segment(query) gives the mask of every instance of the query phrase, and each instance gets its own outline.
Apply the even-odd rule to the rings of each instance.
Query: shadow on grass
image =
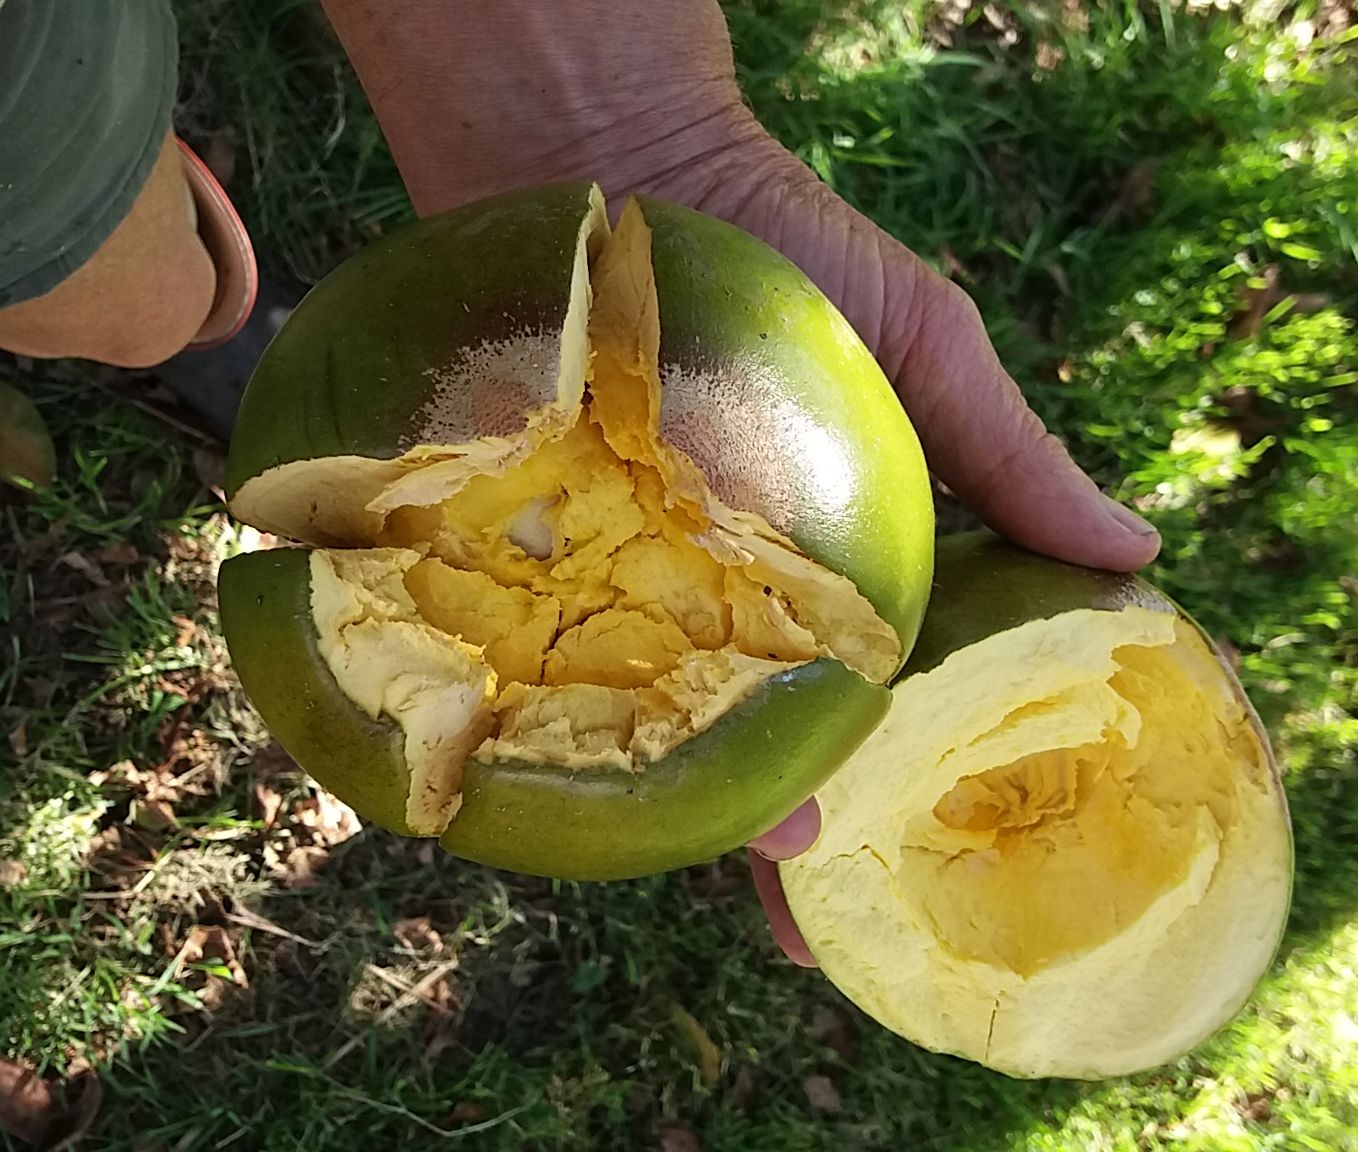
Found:
[[[666,1124],[692,1129],[707,1152],[755,1148],[980,1150],[1007,1145],[1104,1089],[1052,1082],[1025,1085],[907,1045],[848,1008],[818,975],[792,969],[774,953],[739,862],[607,887],[556,885],[500,876],[370,830],[336,850],[314,887],[225,902],[215,914],[244,946],[250,987],[228,993],[210,1020],[191,1010],[178,1017],[184,1032],[128,1047],[111,1063],[107,1149],[382,1149],[455,1131],[477,1149],[655,1147]],[[826,72],[817,55],[823,5],[733,5],[732,15],[754,102],[768,124],[852,199],[931,259],[950,254],[997,321],[997,339],[1019,373],[1036,382],[1056,354],[1077,355],[1102,337],[1098,317],[1128,286],[1105,273],[1109,264],[1155,270],[1174,237],[1174,220],[1134,227],[1148,207],[1122,199],[1127,174],[1191,136],[1209,149],[1228,132],[1248,132],[1268,108],[1231,105],[1247,119],[1224,126],[1210,101],[1222,44],[1215,32],[1126,39],[1110,26],[1099,66],[1078,54],[1075,33],[1052,33],[1067,55],[1064,67],[1037,69],[1037,38],[1001,50],[993,33],[959,38],[968,57]],[[189,33],[208,42],[224,20],[232,31],[189,63],[207,101],[248,63],[258,131],[287,130],[259,155],[251,222],[281,261],[312,276],[362,232],[349,226],[321,236],[320,217],[397,212],[399,186],[350,87],[328,104],[307,83],[326,69],[291,73],[270,40],[265,8],[255,3],[237,17],[228,5],[204,5]],[[1335,735],[1299,736],[1290,788],[1298,845],[1297,901],[1287,947],[1320,940],[1358,911],[1358,767]],[[1059,431],[1076,440],[1106,402],[1045,383],[1034,389]],[[353,151],[324,156],[325,125],[298,126],[293,109],[347,108]],[[676,1025],[676,1006],[692,1017],[725,1058],[719,1077],[707,1084],[693,1035]],[[1293,577],[1281,571],[1254,582],[1249,611],[1285,596]],[[398,939],[398,923],[426,916],[441,946],[412,947]],[[438,978],[401,1009],[397,1005],[431,973]],[[808,1077],[826,1077],[833,1091],[807,1092]],[[336,174],[346,163],[363,174],[348,186]],[[803,91],[781,83],[789,73],[807,80]],[[205,109],[202,132],[224,127]],[[284,202],[304,188],[303,212]]]

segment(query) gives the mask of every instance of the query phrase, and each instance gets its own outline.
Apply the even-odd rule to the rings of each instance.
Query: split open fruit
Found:
[[[1290,895],[1291,843],[1285,800],[1264,733],[1235,679],[1195,624],[1139,578],[1072,568],[980,535],[940,541],[934,600],[886,720],[819,792],[825,830],[813,850],[779,867],[790,909],[828,978],[877,1020],[919,1044],[975,1060],[1015,1076],[1104,1077],[1151,1067],[1184,1053],[1234,1016],[1263,975],[1282,932]]]
[[[452,853],[516,870],[569,878],[614,878],[679,867],[731,850],[775,824],[815,790],[880,720],[923,613],[932,567],[932,500],[918,443],[880,369],[845,321],[793,266],[742,231],[659,201],[629,202],[613,232],[596,188],[568,186],[502,197],[414,225],[348,262],[308,296],[265,354],[245,396],[230,456],[230,507],[241,520],[308,546],[231,558],[220,573],[221,616],[237,673],[270,728],[303,767],[369,819],[410,835],[439,836]]]
[[[299,545],[231,558],[220,571],[221,618],[237,673],[269,727],[304,768],[370,820],[494,866],[564,878],[611,879],[681,867],[741,846],[817,793],[824,829],[813,850],[780,866],[790,909],[827,975],[871,1015],[912,1040],[1018,1075],[1107,1076],[1155,1065],[1188,1050],[1238,1010],[1268,964],[1286,916],[1291,874],[1287,809],[1264,734],[1232,674],[1193,623],[1143,580],[1046,561],[984,535],[944,541],[933,586],[932,496],[917,441],[877,364],[844,320],[792,265],[744,232],[655,200],[631,201],[612,231],[597,189],[577,184],[504,196],[415,224],[356,256],[314,289],[270,346],[247,390],[229,460],[230,507],[239,518]]]

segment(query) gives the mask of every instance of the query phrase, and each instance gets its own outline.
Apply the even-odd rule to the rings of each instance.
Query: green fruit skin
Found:
[[[244,394],[228,458],[226,493],[231,500],[246,481],[281,463],[345,454],[390,459],[416,444],[422,412],[436,384],[428,373],[487,341],[510,341],[536,330],[556,340],[566,318],[579,231],[590,209],[589,184],[576,184],[509,194],[407,225],[346,261],[307,295],[267,348]],[[514,426],[459,427],[456,418],[435,442],[465,442],[486,434],[510,434]],[[553,387],[530,399],[533,408],[556,399]]]
[[[885,714],[890,694],[832,661],[819,660],[771,679],[709,729],[638,773],[599,769],[575,772],[516,762],[465,765],[462,806],[441,843],[453,854],[504,869],[574,880],[609,880],[644,875],[697,863],[741,846],[791,813],[869,735]],[[367,719],[343,693],[320,656],[310,605],[309,553],[299,548],[240,555],[222,564],[219,592],[223,628],[239,678],[275,736],[309,773],[351,805],[364,819],[406,834],[404,803],[409,783],[399,726]]]
[[[661,313],[662,433],[688,452],[729,505],[761,513],[817,562],[849,578],[901,637],[903,661],[920,626],[932,575],[932,497],[918,440],[876,362],[844,319],[795,266],[754,238],[709,216],[645,199]],[[455,443],[516,429],[443,420],[436,435],[422,426],[435,385],[429,373],[485,340],[522,341],[526,332],[558,337],[565,322],[580,228],[590,212],[589,184],[516,192],[409,225],[347,262],[309,294],[267,350],[245,394],[228,465],[228,496],[266,469],[293,461],[341,454],[391,458],[417,443]],[[687,864],[733,848],[786,815],[844,760],[884,714],[890,695],[837,665],[821,661],[780,678],[643,776],[552,772],[531,766],[467,766],[466,801],[448,841],[457,853],[510,868],[564,877],[633,875]],[[368,720],[342,695],[316,651],[303,560],[276,553],[271,561],[240,557],[222,566],[223,626],[247,693],[285,747],[314,775],[370,820],[403,832],[407,779],[397,727]],[[521,403],[524,413],[556,397],[532,387]],[[463,417],[477,409],[465,391],[452,402]]]
[[[1022,624],[1082,609],[1113,611],[1135,606],[1157,611],[1184,613],[1159,590],[1135,575],[1082,567],[1033,553],[983,530],[944,537],[937,542],[935,571],[927,616],[900,680],[935,668],[953,653]]]
[[[933,570],[934,522],[930,482],[917,437],[878,363],[843,316],[793,263],[745,231],[696,211],[642,196],[643,215],[651,229],[661,332],[662,435],[697,461],[718,496],[731,506],[758,511],[820,565],[847,576],[903,640],[902,660],[910,652],[925,612]]]
[[[396,724],[369,719],[339,688],[318,649],[316,629],[311,609],[309,551],[298,549],[279,549],[239,555],[222,563],[218,583],[220,620],[234,669],[250,699],[277,740],[313,778],[332,790],[367,820],[397,831],[405,831],[405,802],[411,778],[405,764],[403,734]]]

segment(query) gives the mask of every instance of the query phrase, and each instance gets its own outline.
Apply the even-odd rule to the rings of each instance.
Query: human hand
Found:
[[[726,26],[716,0],[657,5],[645,0],[582,0],[567,6],[503,0],[492,11],[469,0],[324,0],[376,110],[418,212],[424,215],[515,188],[563,180],[598,180],[613,203],[630,192],[646,192],[727,219],[782,251],[821,287],[876,355],[920,436],[931,470],[992,529],[1040,553],[1094,566],[1131,571],[1152,560],[1160,544],[1153,528],[1100,493],[1028,406],[991,347],[978,311],[963,291],[839,198],[766,133],[740,99]],[[820,815],[813,798],[751,846],[751,870],[776,938],[795,963],[814,963],[787,910],[773,860],[804,852],[818,836]]]

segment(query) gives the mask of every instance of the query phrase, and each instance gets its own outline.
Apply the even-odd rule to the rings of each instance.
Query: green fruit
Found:
[[[1136,576],[1091,571],[1029,554],[984,533],[941,541],[931,610],[886,719],[820,792],[823,834],[811,852],[779,866],[790,909],[826,975],[865,1011],[910,1040],[1020,1076],[1102,1077],[1131,1073],[1178,1057],[1232,1018],[1268,967],[1284,925],[1290,896],[1291,842],[1285,799],[1266,736],[1236,679],[1196,625],[1160,593]]]
[[[230,453],[228,492],[240,519],[315,548],[237,557],[221,568],[222,623],[241,682],[273,732],[300,764],[365,817],[402,833],[437,835],[451,852],[502,867],[562,877],[604,879],[680,867],[730,850],[771,827],[821,784],[882,717],[893,676],[918,632],[932,573],[932,512],[927,476],[914,434],[874,360],[838,313],[790,263],[744,233],[696,213],[650,200],[628,211],[611,239],[597,191],[581,185],[516,193],[412,225],[344,264],[309,295],[269,348],[248,388]],[[597,567],[570,559],[632,520],[643,523]],[[704,607],[708,586],[722,589],[726,625]],[[560,621],[544,665],[534,637],[549,632]],[[617,485],[634,485],[629,505],[611,505]],[[635,700],[634,725],[610,718]]]

